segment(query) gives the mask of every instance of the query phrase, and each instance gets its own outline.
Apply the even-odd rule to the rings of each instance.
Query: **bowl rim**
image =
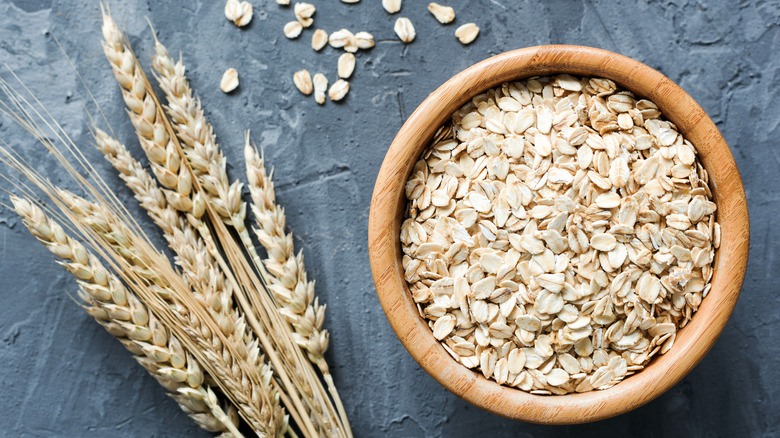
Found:
[[[454,394],[479,407],[509,418],[542,424],[573,424],[600,420],[627,412],[645,404],[671,388],[698,364],[720,335],[737,301],[747,266],[749,239],[749,224],[746,196],[736,164],[727,144],[715,125],[700,106],[676,84],[659,72],[633,59],[605,50],[582,46],[546,45],[513,50],[491,57],[456,74],[427,97],[404,123],[387,152],[377,178],[370,207],[368,237],[370,262],[378,297],[389,322],[402,344],[423,369]],[[439,126],[458,108],[475,95],[508,81],[556,73],[603,77],[613,80],[622,87],[655,102],[666,118],[676,124],[681,132],[696,148],[702,162],[709,174],[721,230],[721,247],[716,251],[711,290],[688,325],[679,331],[674,346],[665,354],[657,357],[643,370],[606,390],[558,396],[537,396],[514,388],[501,386],[456,362],[434,338],[430,329],[419,315],[402,274],[399,234],[402,213],[406,201],[403,188],[413,166]]]

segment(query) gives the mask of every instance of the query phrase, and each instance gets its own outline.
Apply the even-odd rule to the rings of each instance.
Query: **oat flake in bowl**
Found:
[[[706,171],[697,160],[695,148],[679,134],[675,125],[664,120],[656,105],[617,88],[612,80],[564,75],[507,83],[477,96],[453,114],[451,122],[440,129],[413,170],[406,185],[407,209],[400,236],[405,277],[419,310],[444,348],[459,362],[493,380],[536,394],[562,394],[608,388],[644,367],[653,356],[671,349],[677,329],[685,326],[709,291],[714,253],[721,237]]]

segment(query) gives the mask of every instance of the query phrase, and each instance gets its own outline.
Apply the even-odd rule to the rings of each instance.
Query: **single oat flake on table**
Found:
[[[283,30],[283,34],[289,39],[294,39],[300,36],[303,29],[303,25],[297,21],[290,21],[284,25]]]
[[[325,30],[321,29],[317,29],[312,35],[312,47],[315,51],[319,51],[327,45],[328,41],[328,34]]]
[[[253,14],[253,7],[249,2],[245,1],[240,2],[237,0],[227,0],[225,7],[225,17],[239,27],[246,26],[252,20]]]
[[[394,30],[396,34],[402,42],[406,43],[410,43],[414,40],[416,36],[416,32],[412,23],[407,17],[401,17],[396,20],[396,22],[394,26]]]
[[[455,19],[455,13],[453,8],[448,6],[444,6],[434,2],[431,2],[428,6],[428,11],[442,24],[447,24],[451,22]]]
[[[355,56],[351,53],[346,52],[342,54],[338,59],[337,66],[338,76],[343,79],[347,79],[351,76],[354,71],[356,61]]]
[[[304,69],[297,72],[293,75],[293,82],[296,87],[302,94],[306,95],[310,95],[313,90],[313,86],[311,76],[308,70]]]
[[[389,13],[392,14],[396,13],[400,11],[402,5],[402,1],[400,0],[382,0],[382,5],[385,10]]]
[[[507,83],[479,95],[455,112],[415,165],[404,190],[408,201],[400,236],[405,277],[421,316],[428,322],[434,336],[455,360],[497,382],[539,395],[562,394],[608,388],[642,369],[655,355],[667,352],[710,290],[713,257],[721,239],[708,174],[698,160],[694,146],[661,113],[655,104],[618,88],[612,80],[564,75]]]
[[[326,93],[328,90],[328,81],[325,75],[321,73],[316,73],[313,78],[313,85],[314,97],[316,102],[321,105],[325,103]]]
[[[220,82],[220,86],[221,90],[225,93],[229,93],[233,91],[238,87],[239,83],[238,74],[235,68],[229,68],[224,72]]]
[[[474,23],[468,23],[456,28],[455,35],[462,44],[467,45],[474,41],[477,37],[479,33],[479,27]]]
[[[349,90],[349,83],[343,79],[339,79],[332,85],[328,91],[328,97],[333,101],[340,101],[345,97]]]

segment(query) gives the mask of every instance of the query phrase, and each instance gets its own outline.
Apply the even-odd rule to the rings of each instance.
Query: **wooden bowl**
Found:
[[[725,141],[714,124],[697,103],[676,84],[656,70],[629,58],[603,50],[577,46],[539,46],[503,53],[476,64],[453,77],[424,100],[402,127],[389,149],[379,172],[372,199],[369,222],[369,253],[376,290],[389,322],[404,346],[418,363],[441,384],[460,397],[486,410],[506,417],[535,423],[566,424],[589,422],[616,416],[645,404],[669,389],[694,368],[712,346],[724,327],[736,303],[745,273],[748,258],[749,230],[747,203],[738,169]],[[507,81],[557,73],[610,78],[624,88],[656,103],[666,118],[676,124],[681,133],[694,145],[710,177],[717,209],[716,217],[722,228],[722,243],[716,254],[711,290],[688,325],[679,331],[673,347],[665,354],[657,357],[643,370],[606,390],[558,396],[538,396],[513,388],[499,385],[455,361],[433,336],[429,327],[419,315],[403,275],[399,232],[406,203],[404,187],[414,165],[438,128],[460,107],[474,96]]]

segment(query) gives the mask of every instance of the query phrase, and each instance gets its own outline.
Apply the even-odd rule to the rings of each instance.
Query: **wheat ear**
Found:
[[[249,144],[248,133],[244,152],[253,212],[257,226],[254,230],[259,241],[269,256],[263,262],[271,275],[269,288],[280,305],[280,311],[294,327],[296,342],[305,349],[311,361],[327,371],[323,356],[328,346],[328,332],[322,328],[324,318],[325,306],[320,306],[314,295],[314,282],[309,282],[304,269],[302,253],[294,255],[293,238],[291,233],[285,233],[285,224],[286,220],[284,210],[276,202],[273,183],[265,169],[263,157]]]
[[[228,425],[219,420],[212,412],[205,399],[208,390],[203,384],[203,374],[197,363],[184,350],[180,342],[166,330],[139,300],[136,296],[129,292],[118,278],[105,268],[95,256],[89,253],[81,243],[69,237],[60,225],[46,216],[42,209],[28,200],[13,196],[11,200],[17,213],[31,233],[51,252],[60,259],[58,263],[76,277],[79,287],[79,296],[85,303],[82,307],[111,334],[117,338],[134,356],[137,361],[164,387],[190,417],[203,429],[213,432],[224,432],[235,425],[232,421]]]
[[[179,337],[220,387],[223,393],[232,399],[248,423],[257,432],[271,437],[280,436],[286,423],[278,399],[279,395],[271,382],[273,374],[269,365],[259,369],[241,356],[225,336],[210,315],[204,314],[202,304],[191,295],[179,276],[170,266],[165,256],[148,246],[143,239],[135,234],[105,206],[91,202],[63,190],[57,190],[57,196],[84,226],[89,227],[116,255],[129,282],[140,296],[167,325],[170,330],[183,333]]]
[[[181,163],[180,155],[165,126],[164,115],[152,96],[147,91],[145,78],[132,52],[126,45],[120,31],[110,15],[104,11],[102,30],[104,39],[102,43],[104,52],[111,65],[113,73],[122,91],[128,114],[135,129],[141,145],[151,163],[152,170],[162,186],[171,190],[166,193],[169,203],[179,211],[190,212],[193,207],[190,195],[192,184],[190,173]]]
[[[241,200],[241,192],[243,185],[239,181],[229,182],[226,169],[226,160],[219,147],[212,127],[206,120],[199,100],[195,99],[184,73],[185,69],[181,62],[175,63],[164,46],[156,39],[152,65],[161,88],[165,94],[167,102],[167,113],[172,121],[183,150],[196,178],[207,195],[209,201],[224,223],[235,228],[244,246],[261,272],[266,275],[260,258],[255,249],[245,224],[246,212],[246,203]]]
[[[254,230],[259,242],[266,250],[268,257],[264,262],[270,274],[269,289],[274,295],[282,313],[295,330],[294,336],[297,344],[306,351],[308,357],[321,371],[344,423],[349,424],[341,400],[324,356],[328,346],[329,336],[328,331],[322,329],[326,305],[320,306],[314,292],[314,282],[307,281],[302,252],[294,254],[293,238],[292,233],[285,233],[286,218],[284,209],[277,204],[272,176],[266,172],[264,158],[250,143],[247,131],[244,152],[248,184],[252,201],[252,210],[256,225]]]

